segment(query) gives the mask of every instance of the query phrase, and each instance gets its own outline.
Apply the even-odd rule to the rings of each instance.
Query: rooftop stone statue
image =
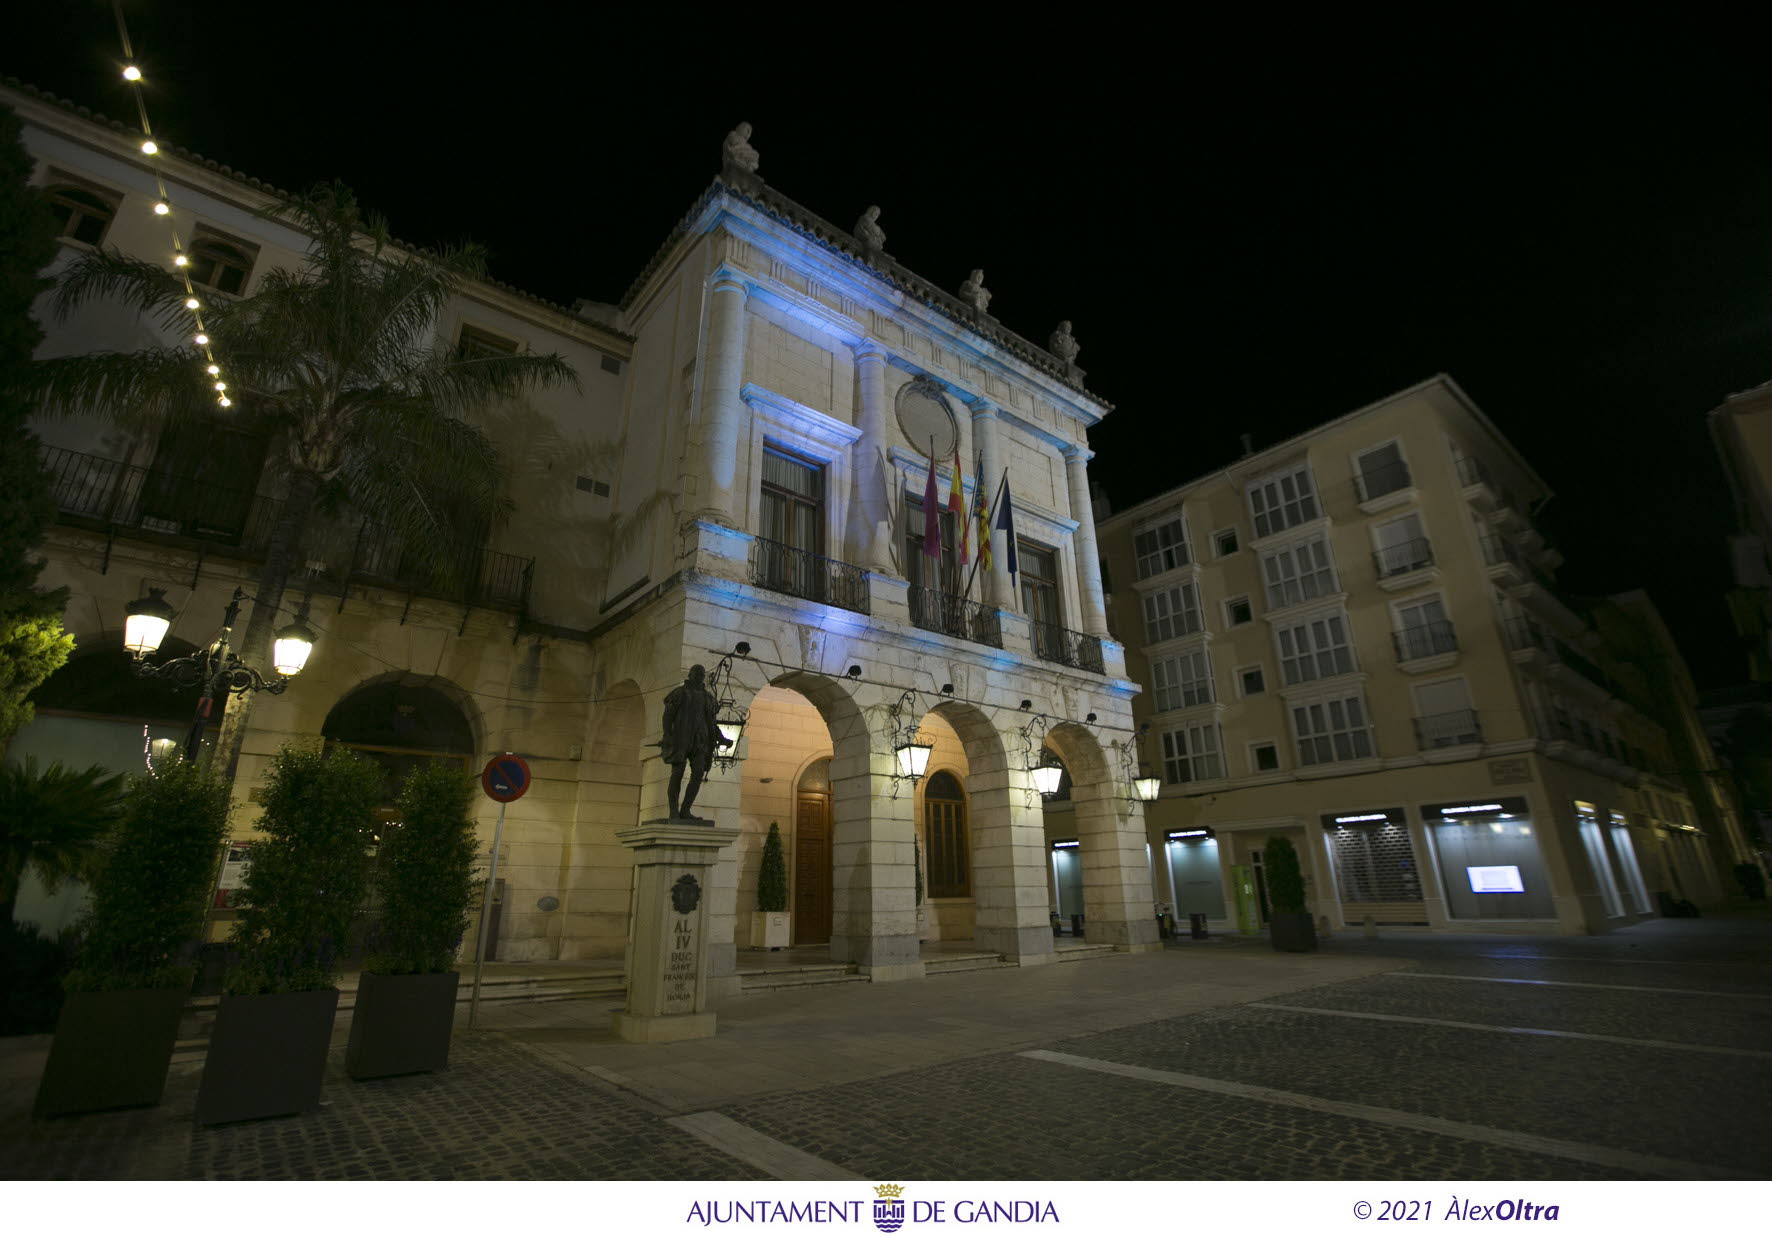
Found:
[[[724,173],[759,178],[760,154],[748,143],[754,127],[748,122],[742,122],[726,136],[723,146],[723,169]]]
[[[992,295],[983,285],[983,269],[975,269],[959,289],[959,297],[967,303],[979,314],[985,314]]]
[[[1050,337],[1048,350],[1057,358],[1069,366],[1074,366],[1081,346],[1072,333],[1072,323],[1068,320],[1060,322],[1057,328]]]
[[[870,205],[854,225],[854,234],[864,249],[871,253],[883,252],[887,235],[877,222],[882,209],[877,205]]]

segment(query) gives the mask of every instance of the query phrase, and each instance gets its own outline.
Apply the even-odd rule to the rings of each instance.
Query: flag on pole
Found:
[[[924,525],[922,555],[938,563],[941,555],[941,542],[937,483],[935,463],[934,442],[932,437],[929,461],[929,469],[923,502],[924,514]]]
[[[1006,533],[1006,545],[1005,558],[1007,570],[1011,577],[1012,588],[1017,586],[1017,553],[1012,504],[1006,468],[1005,468],[1001,489],[995,527]]]
[[[958,554],[958,564],[963,567],[969,564],[969,539],[963,492],[963,478],[958,451],[958,439],[956,434],[953,471],[948,504],[948,510],[953,516],[959,539]]]
[[[987,499],[984,496],[982,462],[982,454],[978,459],[975,481],[973,517],[976,523],[978,547],[978,560],[981,568],[988,572],[992,564],[992,546]]]

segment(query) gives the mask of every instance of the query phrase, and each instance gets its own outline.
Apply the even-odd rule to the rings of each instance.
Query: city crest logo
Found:
[[[900,1229],[905,1217],[905,1204],[902,1198],[903,1187],[896,1184],[882,1184],[875,1187],[876,1197],[873,1207],[873,1219],[877,1228],[886,1235],[892,1235]]]

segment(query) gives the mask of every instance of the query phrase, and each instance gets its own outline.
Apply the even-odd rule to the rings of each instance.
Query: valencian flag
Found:
[[[970,563],[968,526],[964,507],[963,486],[963,478],[958,451],[958,438],[956,434],[953,471],[948,504],[948,510],[953,515],[959,536],[959,565],[963,567]]]
[[[923,502],[924,524],[922,554],[938,563],[941,555],[941,543],[936,472],[935,465],[934,442],[932,437],[929,461],[929,470]]]
[[[1018,586],[1017,573],[1017,556],[1012,504],[1007,475],[1005,468],[1001,489],[998,509],[994,526],[1006,533],[1006,566],[1012,582],[1012,587]]]
[[[976,522],[978,547],[978,560],[981,568],[988,573],[992,564],[992,547],[987,500],[984,496],[982,462],[982,454],[978,458],[977,469],[975,475],[974,506],[973,515]]]

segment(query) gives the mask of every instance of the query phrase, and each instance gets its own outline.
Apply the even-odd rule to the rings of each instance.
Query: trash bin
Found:
[[[1208,939],[1207,926],[1207,915],[1201,912],[1189,913],[1190,927],[1190,937],[1195,940]]]
[[[1080,938],[1084,936],[1084,914],[1071,914],[1072,930],[1073,935]]]

